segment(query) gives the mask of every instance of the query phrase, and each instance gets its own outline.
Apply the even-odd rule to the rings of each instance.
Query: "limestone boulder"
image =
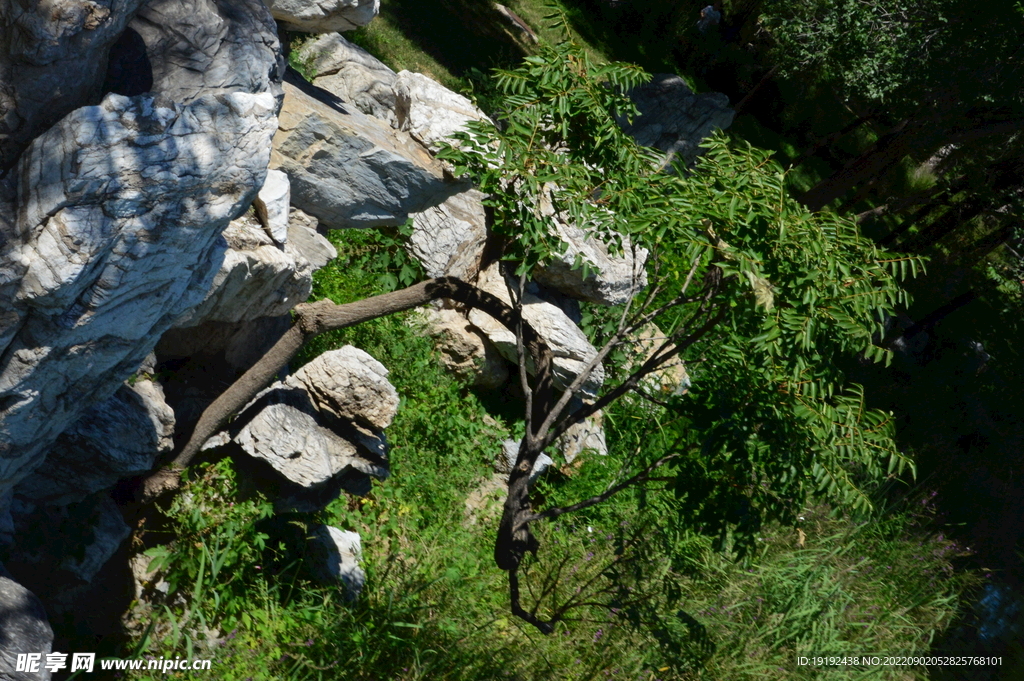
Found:
[[[598,353],[583,333],[561,308],[539,297],[536,288],[528,286],[523,296],[523,317],[547,343],[553,354],[553,377],[556,387],[563,389],[569,386]],[[481,310],[473,309],[468,316],[470,323],[482,332],[493,343],[504,358],[513,363],[518,362],[516,337],[512,332]],[[509,280],[501,273],[500,262],[495,262],[480,274],[477,286],[511,305],[508,287]],[[580,394],[587,398],[595,398],[604,378],[604,368],[599,363],[581,386]],[[532,374],[535,370],[527,354],[528,369]]]
[[[423,308],[422,313],[425,331],[434,341],[445,367],[457,376],[485,389],[495,389],[505,384],[509,377],[508,364],[484,335],[471,324],[463,313],[454,309],[443,309]]]
[[[324,33],[353,30],[370,22],[379,12],[380,0],[324,0],[315,2],[311,0],[265,0],[275,18],[290,30],[308,33]]]
[[[344,438],[332,429],[321,425],[319,415],[305,391],[280,384],[275,384],[257,398],[238,418],[244,423],[232,439],[250,456],[267,463],[286,480],[306,489],[323,486],[340,476],[354,473],[381,478],[388,477],[386,462],[373,462],[362,456],[351,438]]]
[[[494,470],[506,483],[517,462],[521,443],[515,440],[508,439],[501,442],[501,450],[494,462]],[[543,474],[553,463],[552,459],[542,452],[535,461],[529,477],[529,484],[533,484],[539,476]]]
[[[121,37],[113,50],[105,86],[108,91],[129,96],[150,92],[159,93],[171,101],[183,104],[211,94],[236,92],[255,93],[268,92],[279,98],[281,94],[280,83],[285,63],[277,35],[277,25],[262,0],[146,0],[129,23],[127,35]]]
[[[416,214],[413,220],[413,231],[406,248],[423,266],[429,277],[453,276],[472,282],[478,274],[487,236],[486,214],[482,201],[486,196],[474,188],[451,196],[443,203]]]
[[[118,480],[142,474],[152,469],[157,457],[170,452],[173,447],[175,415],[164,399],[163,391],[159,384],[150,380],[140,379],[122,385],[113,396],[88,410],[68,429],[62,433],[46,454],[46,463],[18,484],[15,493],[36,503],[64,505],[80,501],[88,495],[113,486]]]
[[[272,497],[280,510],[316,511],[345,491],[362,496],[370,491],[370,476],[382,479],[388,476],[388,443],[381,430],[391,423],[398,405],[398,395],[386,378],[387,370],[362,350],[348,346],[323,354],[283,381],[276,382],[257,396],[227,428],[204,445],[204,449],[232,444],[249,456],[247,468],[259,487]]]
[[[394,87],[397,76],[391,69],[360,47],[346,40],[339,33],[330,33],[302,45],[298,52],[298,59],[307,64],[315,74],[314,84],[337,96],[347,105],[351,105],[361,112],[380,119],[392,126],[397,126],[396,110],[396,98]]]
[[[446,175],[443,168],[425,149],[406,134],[395,131],[383,121],[367,115],[328,92],[305,83],[297,76],[286,81],[284,103],[280,116],[280,126],[274,139],[272,167],[285,171],[290,180],[292,204],[320,220],[323,226],[331,229],[392,226],[404,223],[409,215],[437,204],[464,188]]]
[[[453,133],[463,130],[466,122],[489,120],[484,113],[465,97],[449,90],[423,74],[406,71],[400,71],[393,86],[396,97],[396,116],[399,129],[405,131],[422,144],[433,151],[437,151],[438,143],[450,139]]]
[[[665,397],[678,397],[688,392],[691,382],[683,361],[677,357],[669,361],[659,369],[646,376],[640,384],[654,395]],[[653,323],[640,329],[631,340],[631,363],[634,370],[655,354],[668,341],[664,333]]]
[[[42,604],[33,593],[16,582],[0,565],[0,633],[0,681],[48,681],[52,675],[40,663],[34,671],[17,671],[18,654],[39,654],[42,663],[51,651],[53,633]]]
[[[345,346],[339,349],[326,352],[305,365],[285,380],[286,384],[307,391],[319,411],[328,413],[372,430],[383,430],[391,424],[397,411],[399,400],[397,392],[387,379],[388,371],[382,364],[365,352],[352,346]]]
[[[271,92],[204,95],[183,106],[151,94],[131,98],[110,94],[98,105],[77,109],[33,142],[18,163],[18,208],[15,233],[0,250],[7,291],[16,287],[0,337],[7,339],[0,370],[0,488],[9,488],[42,463],[41,454],[89,407],[108,398],[139,365],[172,322],[202,301],[221,263],[220,232],[250,205],[269,164],[270,140],[276,127],[276,102]]]
[[[635,139],[640,145],[656,148],[668,154],[670,159],[677,159],[685,165],[690,165],[700,153],[699,144],[717,129],[726,129],[732,123],[735,113],[729,106],[729,98],[721,93],[709,93],[695,94],[680,76],[668,74],[655,74],[650,82],[639,86],[630,91],[629,95],[641,114],[630,123],[621,121],[624,131]]]
[[[356,600],[365,583],[366,576],[360,565],[362,554],[360,534],[350,531],[344,531],[332,526],[320,525],[312,528],[308,540],[307,563],[316,577],[325,584],[342,583],[347,600]]]

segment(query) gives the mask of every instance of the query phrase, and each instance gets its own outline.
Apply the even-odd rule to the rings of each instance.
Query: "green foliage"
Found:
[[[902,85],[908,77],[907,69],[917,68],[927,39],[926,25],[942,20],[937,7],[940,3],[911,3],[889,0],[843,0],[824,2],[817,0],[769,0],[764,7],[764,23],[775,42],[772,57],[783,75],[807,78],[810,74],[838,85],[845,96],[881,101]]]
[[[862,391],[846,384],[837,362],[856,353],[875,361],[888,360],[889,352],[876,343],[884,332],[882,320],[909,301],[897,282],[922,268],[922,259],[884,253],[860,235],[854,222],[832,214],[812,214],[787,196],[784,172],[762,151],[713,137],[692,174],[639,147],[622,133],[616,119],[636,114],[622,90],[647,79],[637,68],[620,64],[594,65],[578,47],[568,42],[530,58],[519,69],[498,73],[497,84],[507,100],[499,128],[479,122],[443,155],[490,193],[497,230],[514,242],[510,255],[524,272],[560,251],[546,200],[569,221],[584,224],[614,243],[620,234],[651,250],[649,265],[656,304],[674,299],[693,264],[697,281],[710,282],[703,300],[673,307],[654,321],[667,333],[694,334],[698,320],[717,310],[717,322],[694,339],[684,358],[700,363],[692,395],[678,402],[669,450],[646,447],[648,461],[677,450],[687,454],[675,462],[682,523],[696,522],[725,545],[732,527],[738,530],[736,548],[747,550],[764,519],[790,521],[811,495],[822,496],[840,507],[863,513],[872,507],[863,487],[913,467],[894,447],[891,417],[865,408]]]

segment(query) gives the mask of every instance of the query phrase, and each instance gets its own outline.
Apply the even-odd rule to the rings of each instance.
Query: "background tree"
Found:
[[[488,193],[496,233],[504,238],[512,307],[463,281],[445,277],[343,306],[324,301],[297,307],[294,326],[269,353],[206,410],[172,468],[149,482],[172,482],[219,426],[257,393],[315,335],[443,298],[485,311],[518,335],[520,378],[526,400],[525,429],[495,544],[495,564],[508,572],[512,611],[547,634],[577,601],[521,603],[520,571],[527,554],[540,549],[531,524],[587,508],[651,479],[657,469],[668,467],[658,478],[675,489],[677,522],[717,537],[721,546],[749,552],[760,525],[769,519],[790,522],[812,495],[858,513],[871,508],[866,488],[913,466],[895,449],[889,416],[866,408],[860,390],[846,382],[837,360],[856,353],[883,361],[882,318],[908,301],[896,282],[921,268],[921,259],[884,253],[860,236],[854,222],[829,214],[814,215],[786,196],[784,172],[764,152],[714,139],[692,173],[665,165],[665,159],[637,145],[622,132],[617,120],[637,114],[624,92],[649,77],[635,66],[594,63],[570,42],[528,58],[522,67],[498,73],[497,84],[505,99],[498,126],[478,122],[442,155]],[[565,248],[553,234],[556,217],[586,226],[618,248],[649,248],[649,285],[627,306],[597,314],[604,323],[593,331],[601,351],[564,391],[555,390],[551,374],[551,351],[522,318],[522,293],[531,269]],[[528,481],[537,458],[572,425],[627,396],[651,399],[654,409],[673,418],[651,418],[659,437],[624,464],[620,481],[591,497],[558,507],[535,508]],[[664,332],[659,345],[634,370],[620,370],[595,401],[571,412],[568,406],[591,372],[653,322]],[[690,365],[697,386],[686,396],[651,396],[643,379],[681,358]]]

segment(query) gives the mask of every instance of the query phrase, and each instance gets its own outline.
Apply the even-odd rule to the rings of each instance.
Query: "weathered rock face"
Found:
[[[307,299],[312,289],[312,272],[337,255],[333,246],[315,231],[296,223],[287,229],[283,245],[278,245],[268,232],[251,215],[232,221],[223,233],[221,264],[205,300],[192,311],[175,322],[175,327],[184,328],[207,322],[237,322],[282,315]]]
[[[642,382],[644,388],[656,395],[667,396],[679,396],[685,394],[691,386],[691,381],[684,364],[681,360],[676,359],[669,362],[660,369],[649,374]],[[633,367],[637,368],[651,357],[664,345],[666,338],[664,332],[652,323],[639,330],[633,340]]]
[[[453,133],[460,131],[469,120],[488,120],[486,116],[466,98],[445,88],[422,74],[401,70],[393,86],[396,96],[396,114],[399,129],[407,132],[414,138],[433,151],[438,148],[438,142],[449,139]]]
[[[6,280],[16,287],[2,336],[8,339],[0,370],[0,488],[10,487],[40,463],[38,456],[89,406],[108,397],[138,366],[172,322],[201,301],[219,264],[214,258],[220,231],[250,204],[269,163],[269,141],[276,125],[274,97],[270,94],[232,93],[202,97],[185,106],[161,106],[152,94],[131,98],[108,94],[101,105],[76,110],[31,144],[18,165],[19,199],[16,239],[9,240],[0,256]]]
[[[52,675],[40,664],[36,672],[16,671],[18,653],[40,653],[43,661],[51,649],[53,634],[42,605],[36,596],[13,580],[0,565],[0,681],[48,681]]]
[[[309,550],[307,556],[307,562],[313,572],[323,583],[343,583],[347,600],[356,600],[365,583],[366,576],[360,565],[362,552],[360,535],[356,532],[344,531],[332,526],[322,525],[314,527],[308,539]]]
[[[363,113],[386,121],[389,125],[397,126],[397,119],[395,114],[396,100],[394,85],[397,77],[395,72],[360,47],[351,43],[335,32],[304,44],[298,53],[298,58],[308,63],[315,73],[314,84],[337,96],[346,104],[350,104]]]
[[[322,33],[353,30],[370,22],[379,12],[380,0],[328,0],[320,2],[312,2],[308,0],[266,0],[274,17],[291,30],[309,33]]]
[[[23,0],[3,0],[0,4],[0,43],[5,47],[0,53],[0,144],[0,170],[10,169],[30,141],[74,109],[85,104],[98,93],[104,78],[103,65],[111,48],[142,0],[116,0],[112,2],[94,2],[87,0],[68,0],[52,2],[27,2]]]
[[[413,223],[413,231],[408,243],[408,250],[423,266],[429,277],[454,276],[467,281],[474,281],[479,271],[484,247],[487,237],[486,215],[482,201],[485,196],[476,189],[470,189],[450,197],[443,203],[416,214]]]
[[[561,309],[541,298],[528,287],[523,297],[523,316],[535,331],[546,341],[554,356],[552,372],[555,385],[562,389],[568,387],[597,353],[583,333]],[[472,309],[468,316],[470,323],[484,333],[508,361],[517,363],[517,345],[515,335],[487,314],[477,309]],[[500,263],[496,262],[482,272],[478,281],[479,287],[503,300],[506,304],[512,305],[505,278],[500,271]],[[581,387],[581,395],[587,398],[595,397],[604,379],[603,367],[598,365]],[[528,359],[528,371],[533,372],[532,361]]]
[[[278,97],[284,64],[277,35],[277,26],[261,0],[146,0],[129,25],[129,30],[135,32],[144,46],[144,54],[125,53],[116,78],[108,68],[107,90],[131,96],[148,91],[160,94],[175,102],[186,103],[205,95],[236,92],[255,93],[269,92]],[[140,89],[148,79],[151,87]]]
[[[729,106],[728,96],[720,93],[694,94],[680,76],[668,74],[655,74],[650,82],[633,89],[630,94],[641,115],[622,129],[642,145],[656,148],[678,159],[685,165],[692,163],[700,153],[699,144],[716,129],[725,129],[731,124],[735,113]]]
[[[382,121],[345,105],[327,92],[289,78],[278,132],[274,139],[273,166],[287,173],[290,179],[293,205],[316,217],[329,228],[394,226],[405,222],[410,214],[441,202],[463,187],[446,178],[442,166],[408,136],[395,132]]]
[[[33,503],[17,496],[11,508],[19,541],[8,550],[10,569],[55,592],[89,582],[117,550],[130,533],[118,507],[105,491],[88,496],[77,504],[57,506]]]
[[[471,325],[464,314],[457,310],[424,308],[422,312],[426,331],[434,340],[437,348],[441,354],[441,360],[447,369],[463,379],[485,389],[495,389],[505,384],[510,376],[507,363],[481,332]]]
[[[123,384],[112,397],[88,410],[60,436],[46,455],[46,463],[25,479],[15,488],[18,495],[34,502],[61,505],[80,501],[90,494],[108,488],[123,478],[139,475],[152,469],[157,456],[169,452],[173,446],[174,413],[164,400],[163,391],[158,383],[139,379],[133,385]]]
[[[569,428],[559,439],[559,447],[566,463],[570,464],[574,462],[576,458],[585,453],[601,456],[605,456],[608,452],[603,424],[603,413],[599,411],[583,421]]]

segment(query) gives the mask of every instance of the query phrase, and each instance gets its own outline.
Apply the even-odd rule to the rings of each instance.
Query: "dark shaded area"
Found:
[[[424,2],[420,0],[389,0],[381,5],[380,16],[399,28],[404,35],[456,76],[464,76],[472,69],[484,69],[507,66],[516,63],[526,55],[526,51],[514,36],[508,20],[497,11],[490,0],[439,0],[435,2]],[[356,41],[361,42],[356,31]]]
[[[106,74],[102,88],[102,93],[113,93],[130,97],[151,91],[153,86],[153,70],[143,38],[137,31],[129,27],[121,35],[111,48]]]

